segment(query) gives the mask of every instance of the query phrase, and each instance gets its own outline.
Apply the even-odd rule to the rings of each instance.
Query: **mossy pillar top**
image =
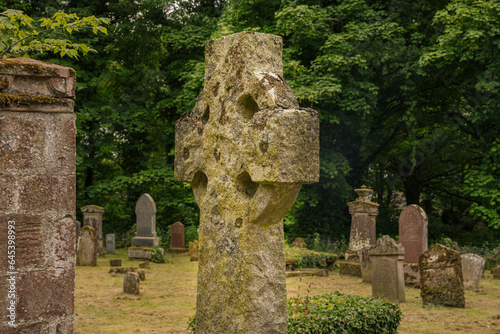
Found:
[[[302,184],[316,182],[319,178],[319,119],[316,111],[300,108],[292,91],[283,77],[282,64],[282,39],[278,36],[249,32],[243,32],[206,42],[205,85],[191,114],[180,119],[176,125],[175,178],[180,181],[190,182],[201,212],[199,233],[200,249],[197,304],[197,333],[286,333],[286,311],[285,258],[282,218],[293,204]]]
[[[0,245],[5,247],[0,260],[0,307],[2,314],[0,333],[73,333],[74,322],[75,208],[76,175],[75,168],[75,116],[73,111],[75,79],[75,73],[73,69],[24,58],[0,60]]]

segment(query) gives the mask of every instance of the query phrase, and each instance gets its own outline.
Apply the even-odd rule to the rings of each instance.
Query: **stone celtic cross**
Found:
[[[286,300],[285,255],[282,219],[294,203],[302,184],[317,182],[319,178],[319,117],[314,110],[300,108],[293,93],[283,77],[282,62],[282,39],[277,36],[251,32],[244,32],[206,42],[206,51],[204,88],[191,114],[176,123],[175,176],[177,180],[191,183],[194,194],[201,211],[199,233],[200,246],[196,322],[196,333],[286,333]]]

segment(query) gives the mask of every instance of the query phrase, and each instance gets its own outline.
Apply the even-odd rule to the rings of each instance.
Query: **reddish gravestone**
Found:
[[[185,229],[184,225],[180,222],[176,222],[170,226],[171,234],[171,248],[185,248]]]
[[[418,263],[420,255],[421,255],[427,250],[428,246],[427,234],[428,232],[428,221],[426,213],[420,206],[412,204],[404,208],[399,218],[399,241],[405,250],[404,262],[411,263]]]
[[[75,73],[73,69],[25,58],[0,59],[0,243],[2,250],[0,260],[0,306],[1,312],[0,333],[73,333],[74,321],[75,235],[75,191],[76,187],[75,152],[75,115],[73,111],[75,86]]]

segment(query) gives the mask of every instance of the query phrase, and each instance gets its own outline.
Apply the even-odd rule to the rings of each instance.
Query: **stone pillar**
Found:
[[[73,333],[74,321],[75,234],[75,115],[73,111],[75,87],[75,73],[73,69],[25,58],[0,60],[0,246],[2,250],[0,260],[0,333]]]
[[[403,264],[404,253],[405,251],[401,244],[397,244],[394,240],[385,234],[382,238],[378,239],[376,245],[371,247],[368,251],[372,270],[372,276],[371,280],[372,286],[372,298],[383,298],[391,302],[405,302],[405,290]]]
[[[100,256],[105,256],[106,252],[103,241],[102,224],[102,217],[104,212],[104,208],[96,205],[87,205],[81,208],[81,212],[83,213],[83,226],[90,226],[94,228],[97,234],[97,254]]]
[[[282,38],[276,36],[252,32],[243,32],[206,42],[205,81],[204,87],[191,114],[178,120],[176,124],[175,179],[191,183],[195,198],[200,208],[198,288],[196,314],[196,334],[237,333],[256,334],[267,333],[286,333],[286,299],[285,246],[282,219],[294,203],[302,184],[317,182],[319,178],[319,117],[315,110],[300,108],[291,88],[283,78],[282,57]]]
[[[350,213],[352,217],[350,237],[349,250],[356,252],[367,246],[375,245],[376,241],[376,218],[378,211],[379,204],[374,203],[369,200],[368,197],[373,191],[363,186],[359,189],[355,189],[355,191],[359,196],[355,201],[347,203]]]

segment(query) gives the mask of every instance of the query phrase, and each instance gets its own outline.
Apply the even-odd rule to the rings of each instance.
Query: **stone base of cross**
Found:
[[[207,42],[206,47],[206,60],[205,85],[191,114],[179,120],[176,125],[175,176],[177,180],[191,183],[194,194],[201,211],[199,233],[200,246],[196,322],[196,333],[286,333],[286,304],[285,251],[282,219],[294,203],[302,184],[317,182],[319,178],[319,119],[316,111],[300,108],[293,93],[283,77],[282,64],[282,39],[277,36],[251,32],[243,32]]]

